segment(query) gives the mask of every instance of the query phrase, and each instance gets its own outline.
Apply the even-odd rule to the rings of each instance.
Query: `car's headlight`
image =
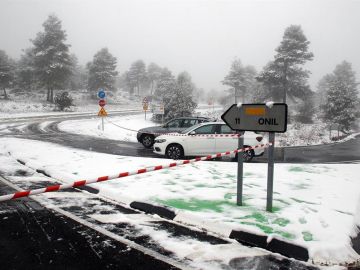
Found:
[[[162,143],[166,141],[166,139],[157,139],[156,138],[155,143]]]

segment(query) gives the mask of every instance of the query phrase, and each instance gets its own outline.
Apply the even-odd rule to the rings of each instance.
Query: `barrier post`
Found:
[[[266,211],[271,212],[272,212],[273,191],[273,184],[274,164],[274,149],[275,137],[275,133],[273,132],[269,132],[269,143],[271,144],[268,149],[268,161],[267,190],[267,198]]]
[[[243,186],[243,156],[242,152],[238,152],[238,162],[237,181],[237,205],[242,206],[242,202]],[[244,144],[244,132],[239,132],[238,143],[238,149],[242,149]]]

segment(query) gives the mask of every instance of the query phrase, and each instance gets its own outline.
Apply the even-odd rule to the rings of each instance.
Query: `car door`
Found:
[[[204,125],[193,130],[186,140],[187,142],[187,151],[186,155],[195,156],[213,154],[215,151],[215,137],[210,135],[214,135],[216,130],[216,125],[212,124],[207,124],[209,125]]]
[[[231,151],[237,149],[238,145],[238,137],[236,136],[223,136],[225,137],[220,136],[216,136],[215,139],[215,148],[217,153],[222,152]],[[225,124],[219,124],[216,133],[217,133],[221,135],[231,135],[237,133]]]

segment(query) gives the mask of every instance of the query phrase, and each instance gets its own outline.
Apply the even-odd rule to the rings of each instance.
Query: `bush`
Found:
[[[73,98],[70,96],[68,92],[62,92],[64,93],[59,93],[55,95],[54,101],[56,106],[60,111],[64,111],[65,108],[70,108],[70,106],[74,106],[73,102]]]

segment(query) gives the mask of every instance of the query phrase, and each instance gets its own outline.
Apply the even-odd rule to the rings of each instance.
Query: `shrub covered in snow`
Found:
[[[69,108],[72,106],[74,106],[73,102],[73,98],[70,96],[68,92],[64,92],[62,93],[58,93],[55,97],[54,101],[56,106],[59,110],[64,111],[65,108]]]

